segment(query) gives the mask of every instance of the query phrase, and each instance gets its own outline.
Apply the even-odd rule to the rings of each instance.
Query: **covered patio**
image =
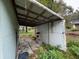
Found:
[[[0,49],[0,53],[1,51],[4,57],[1,57],[1,55],[0,55],[0,59],[16,59],[16,43],[17,37],[16,33],[18,33],[18,28],[20,25],[25,26],[36,27],[38,33],[39,31],[41,34],[40,36],[42,41],[47,44],[58,46],[59,46],[59,49],[66,51],[66,44],[65,29],[65,23],[64,18],[59,15],[53,11],[49,9],[40,3],[35,0],[11,0],[13,1],[9,0],[1,0],[0,2],[1,20],[0,27],[1,25],[0,29],[0,33],[1,35],[0,40],[0,44],[1,48]]]

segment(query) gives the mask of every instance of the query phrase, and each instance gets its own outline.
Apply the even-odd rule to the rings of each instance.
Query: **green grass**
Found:
[[[72,36],[68,35],[67,38],[67,48],[68,48],[66,52],[60,50],[56,47],[45,44],[43,44],[38,50],[38,54],[37,52],[38,56],[38,59],[79,59],[79,36]]]
[[[73,41],[68,43],[68,48],[69,50],[75,58],[75,59],[79,59],[79,42],[75,42]]]
[[[23,35],[31,37],[34,37],[35,36],[35,32],[33,31],[30,31],[26,32],[19,32],[19,36],[23,36]]]
[[[79,59],[79,36],[75,36],[67,35],[67,46],[68,48],[66,52],[64,52],[58,49],[58,47],[51,46],[46,44],[41,45],[41,46],[38,50],[37,54],[38,58],[36,59]],[[26,35],[32,37],[34,35],[33,32],[19,32],[20,35],[23,36],[21,35]]]
[[[72,41],[77,42],[79,42],[79,36],[77,36],[67,35],[66,40],[67,38],[67,43]]]
[[[63,52],[60,51],[57,47],[53,47],[49,45],[45,45],[45,44],[41,46],[38,51],[38,58],[36,59],[65,59],[64,56]]]
[[[60,50],[56,47],[45,44],[41,45],[41,46],[38,50],[38,54],[37,52],[38,58],[36,59],[78,59],[79,57],[79,42],[75,43],[77,42],[69,42],[68,45],[68,50],[65,52]]]

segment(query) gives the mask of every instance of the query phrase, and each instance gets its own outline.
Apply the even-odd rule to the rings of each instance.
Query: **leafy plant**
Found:
[[[79,56],[79,47],[78,47],[74,45],[73,44],[70,48],[69,46],[70,51],[74,54],[78,56]]]
[[[60,50],[56,47],[55,47],[48,44],[44,44],[44,42],[41,47],[38,49],[38,54],[37,52],[38,58],[36,59],[78,59],[79,57],[79,43],[78,42],[74,43],[76,42],[69,42],[68,44],[68,48],[67,52],[64,52]]]
[[[43,44],[42,47],[40,47],[38,51],[39,51],[38,54],[38,59],[65,59],[63,53],[55,47],[51,47],[53,46]]]

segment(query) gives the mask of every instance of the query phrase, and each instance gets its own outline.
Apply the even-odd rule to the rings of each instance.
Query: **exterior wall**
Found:
[[[64,21],[56,21],[56,22],[42,25],[37,27],[37,31],[41,32],[40,33],[41,40],[46,43],[52,45],[59,47],[60,49],[66,51],[66,43],[65,30],[65,25]]]
[[[79,19],[75,19],[70,22],[73,24],[79,24]]]
[[[76,27],[79,31],[79,25],[76,25]]]
[[[37,26],[36,30],[37,28],[37,32],[40,32],[40,38],[44,43],[48,44],[48,24],[43,24],[45,25]]]
[[[50,44],[52,45],[58,46],[61,50],[66,50],[66,43],[65,30],[65,26],[64,21],[56,21],[58,22],[54,22],[52,26],[50,28]],[[53,43],[54,44],[52,44],[52,43]]]
[[[14,9],[12,7],[11,0],[0,0],[0,59],[15,59],[16,55],[16,29],[15,31],[16,28],[14,27],[18,27],[16,25],[16,17],[14,11]]]
[[[71,21],[72,26],[73,24],[72,28],[75,29],[79,30],[79,19],[75,19]]]

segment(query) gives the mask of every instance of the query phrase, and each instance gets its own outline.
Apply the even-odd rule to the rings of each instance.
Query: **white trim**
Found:
[[[64,18],[59,15],[45,6],[44,5],[40,3],[35,0],[29,0],[30,2],[35,4],[41,7],[51,13],[55,15],[63,20]]]

